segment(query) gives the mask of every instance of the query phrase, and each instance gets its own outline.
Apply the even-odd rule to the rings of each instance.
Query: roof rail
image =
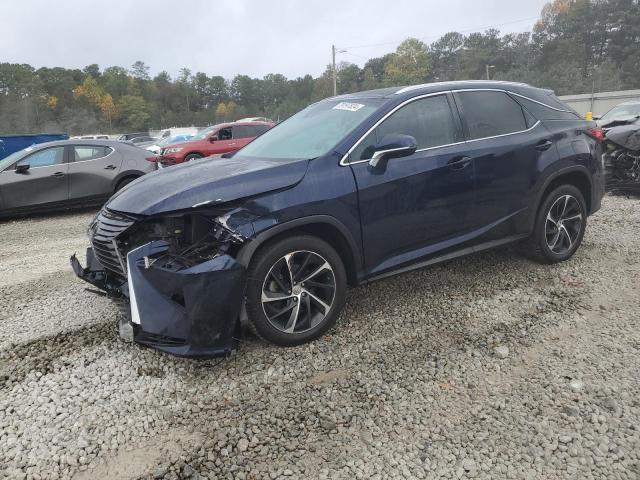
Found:
[[[438,82],[428,83],[404,87],[395,92],[395,94],[402,94],[411,91],[428,87],[434,86],[457,85],[467,83],[472,83],[485,84],[489,83],[494,84],[503,84],[519,86],[525,86],[529,87],[530,85],[524,83],[504,81],[482,80],[462,80],[460,81],[452,81]]]

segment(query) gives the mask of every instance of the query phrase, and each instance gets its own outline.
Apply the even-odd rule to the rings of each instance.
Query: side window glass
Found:
[[[25,158],[17,163],[17,165],[30,165],[30,167],[34,167],[49,166],[64,163],[64,147],[53,147],[39,151]]]
[[[566,111],[558,111],[536,102],[520,97],[516,97],[517,101],[531,114],[539,120],[575,120],[579,118],[576,114]]]
[[[93,160],[98,159],[104,157],[109,154],[113,150],[109,147],[95,146],[73,146],[73,154],[72,161],[75,162],[80,161]]]
[[[456,93],[456,100],[460,101],[469,131],[469,139],[478,139],[522,131],[527,129],[524,113],[520,105],[505,93],[493,91],[470,91]]]
[[[461,140],[459,129],[446,96],[442,94],[413,101],[395,112],[365,138],[352,153],[351,161],[370,159],[375,151],[375,145],[387,135],[392,134],[412,135],[416,140],[418,149],[431,148],[451,144]]]
[[[375,146],[377,143],[376,131],[375,129],[368,134],[352,152],[350,161],[352,162],[371,159],[375,151]]]
[[[248,125],[241,125],[233,128],[233,138],[244,138],[257,136],[257,134],[254,126]]]
[[[256,136],[262,135],[264,133],[270,129],[271,127],[267,125],[260,125],[253,127],[255,128]]]
[[[219,131],[217,135],[219,141],[220,140],[230,140],[232,137],[232,129],[230,128],[224,128]]]

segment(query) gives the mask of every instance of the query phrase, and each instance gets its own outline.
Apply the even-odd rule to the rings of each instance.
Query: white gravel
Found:
[[[250,338],[228,359],[203,361],[178,359],[118,340],[116,330],[117,308],[102,297],[88,293],[68,268],[68,254],[84,251],[91,212],[0,223],[0,320],[4,329],[0,342],[0,474],[10,478],[400,478],[635,479],[640,477],[640,293],[640,201],[608,197],[601,212],[591,218],[584,244],[572,261],[556,266],[540,266],[519,255],[515,247],[481,254],[351,290],[345,312],[331,334],[311,344],[284,350]]]

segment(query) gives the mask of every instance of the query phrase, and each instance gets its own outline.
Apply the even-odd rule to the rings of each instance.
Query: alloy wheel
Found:
[[[336,281],[334,272],[327,260],[317,253],[309,251],[295,251],[285,255],[276,261],[270,269],[263,283],[261,301],[264,314],[271,325],[284,333],[295,334],[306,332],[321,324],[328,314],[334,302],[336,291]]]
[[[554,202],[547,213],[545,225],[545,235],[548,248],[554,253],[560,255],[564,255],[572,249],[578,239],[582,228],[583,220],[583,215],[581,206],[577,199],[570,195],[562,195]]]

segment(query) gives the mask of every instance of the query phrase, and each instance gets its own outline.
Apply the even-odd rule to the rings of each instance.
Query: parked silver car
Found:
[[[148,154],[146,150],[122,142],[103,140],[64,140],[33,145],[0,160],[0,217],[42,210],[65,208],[77,206],[100,205],[115,192],[139,177],[156,169],[156,164],[145,159]]]

